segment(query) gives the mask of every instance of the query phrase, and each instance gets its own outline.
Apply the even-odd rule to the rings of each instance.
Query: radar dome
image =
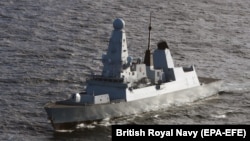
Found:
[[[118,30],[120,30],[125,27],[125,21],[124,23],[123,19],[118,18],[116,19],[115,19],[113,23],[113,27]]]

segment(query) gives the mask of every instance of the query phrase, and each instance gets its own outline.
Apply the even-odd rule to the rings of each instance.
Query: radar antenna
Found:
[[[151,34],[150,33],[152,28],[151,25],[151,17],[152,13],[151,15],[152,12],[150,12],[150,21],[148,29],[149,30],[148,43],[148,47],[145,53],[144,62],[146,65],[147,66],[151,66],[152,64],[151,54],[150,49],[150,43],[151,35],[150,37]]]

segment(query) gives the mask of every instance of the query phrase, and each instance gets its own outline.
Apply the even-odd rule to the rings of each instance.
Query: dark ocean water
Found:
[[[115,124],[234,124],[250,124],[250,4],[250,0],[157,0],[153,1],[149,0],[123,1],[107,0],[92,1],[82,0],[0,0],[0,7],[0,136],[0,140],[88,140],[111,140],[111,129],[110,125]],[[150,10],[152,14],[152,36],[151,44],[154,49],[159,39],[167,39],[176,65],[188,65],[195,64],[199,76],[204,76],[223,79],[223,93],[205,100],[179,107],[173,107],[143,114],[129,116],[111,120],[105,120],[100,123],[94,123],[88,126],[84,126],[77,131],[63,133],[55,132],[47,120],[47,116],[43,107],[47,102],[65,99],[71,94],[83,90],[86,77],[91,71],[100,71],[102,64],[97,60],[105,52],[112,29],[112,23],[114,19],[120,17],[125,19],[129,53],[133,57],[142,56],[147,46],[148,27]]]

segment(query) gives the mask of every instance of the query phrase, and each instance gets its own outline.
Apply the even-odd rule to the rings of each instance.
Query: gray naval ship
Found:
[[[87,78],[85,91],[73,94],[69,99],[60,101],[47,103],[44,108],[52,125],[55,130],[68,129],[75,129],[79,123],[87,123],[104,119],[117,117],[151,111],[154,110],[175,105],[181,105],[192,102],[217,94],[220,90],[222,80],[207,78],[202,78],[198,77],[194,66],[186,67],[175,67],[170,50],[166,41],[162,41],[158,42],[157,47],[154,51],[150,51],[150,43],[151,17],[150,17],[148,45],[143,62],[141,58],[134,59],[128,55],[128,52],[125,29],[125,22],[120,18],[114,20],[113,25],[114,29],[111,36],[106,54],[102,55],[103,70],[100,75],[92,74]]]

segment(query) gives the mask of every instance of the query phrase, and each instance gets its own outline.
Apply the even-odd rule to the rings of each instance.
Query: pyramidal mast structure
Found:
[[[219,92],[222,81],[215,79],[198,77],[194,66],[186,67],[175,67],[171,53],[166,42],[161,40],[157,45],[157,47],[151,54],[150,47],[151,17],[150,13],[149,33],[148,40],[148,46],[145,52],[144,61],[140,59],[133,59],[128,53],[125,29],[125,23],[123,19],[119,18],[114,20],[113,25],[114,28],[110,38],[107,52],[102,57],[103,68],[101,74],[96,75],[92,74],[86,81],[86,89],[85,91],[72,94],[71,98],[64,100],[54,102],[50,102],[45,105],[45,109],[53,127],[57,130],[62,129],[75,129],[79,123],[88,123],[92,121],[100,120],[106,118],[110,118],[155,110],[161,108],[165,108],[172,105],[179,105],[192,102],[215,94]]]
[[[128,52],[126,38],[126,34],[124,29],[125,25],[125,23],[124,21],[120,19],[116,19],[113,23],[114,30],[113,31],[110,39],[109,42],[108,50],[106,55],[103,55],[102,60],[104,67],[102,72],[102,76],[109,78],[120,78],[129,72],[128,70],[132,60],[132,58],[128,56]]]

